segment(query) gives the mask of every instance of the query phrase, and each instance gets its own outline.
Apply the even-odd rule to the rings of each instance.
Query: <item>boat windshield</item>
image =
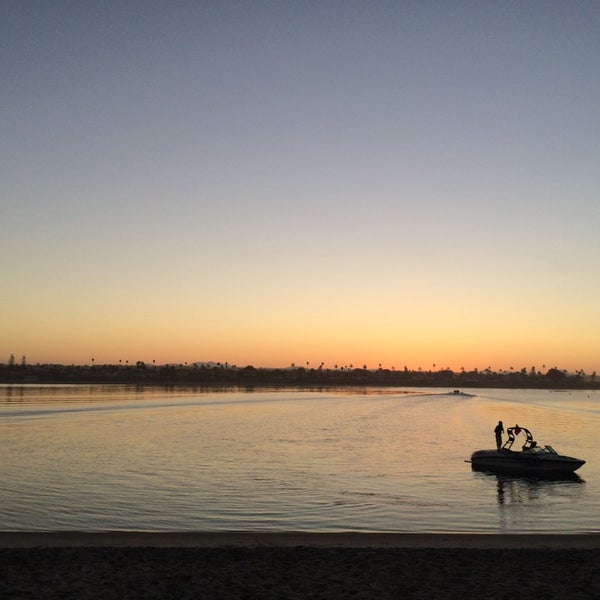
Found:
[[[539,454],[551,454],[556,455],[558,454],[552,447],[547,445],[542,447],[536,445],[530,447],[524,446],[522,449],[523,452]]]

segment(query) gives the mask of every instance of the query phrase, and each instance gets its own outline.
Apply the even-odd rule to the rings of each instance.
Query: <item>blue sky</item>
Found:
[[[600,232],[600,5],[595,2],[8,2],[1,8],[2,138],[0,149],[2,224],[1,263],[5,288],[0,352],[26,355],[34,362],[112,362],[120,359],[170,361],[212,360],[280,366],[295,362],[405,365],[449,364],[452,368],[544,364],[592,370],[599,366]]]

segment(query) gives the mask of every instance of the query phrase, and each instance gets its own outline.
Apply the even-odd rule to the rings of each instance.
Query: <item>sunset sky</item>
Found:
[[[600,370],[600,4],[596,1],[435,2],[277,1],[78,2],[3,0],[0,9],[0,265],[1,271],[0,362],[26,355],[28,363],[83,363],[220,361],[241,366],[348,365],[421,368],[550,368]]]

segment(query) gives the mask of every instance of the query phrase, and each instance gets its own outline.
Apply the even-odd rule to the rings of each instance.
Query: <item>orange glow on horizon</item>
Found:
[[[95,347],[93,351],[79,347],[44,352],[42,348],[31,352],[18,350],[13,353],[18,362],[24,355],[29,364],[41,363],[64,364],[134,364],[139,360],[149,364],[191,364],[195,362],[218,362],[239,367],[250,365],[268,368],[289,368],[292,364],[297,367],[318,368],[322,364],[324,369],[345,368],[356,368],[404,370],[405,366],[409,370],[438,371],[449,367],[454,372],[490,369],[495,372],[506,371],[519,371],[524,368],[529,372],[533,366],[537,372],[544,372],[554,366],[572,372],[582,370],[591,375],[597,368],[583,357],[579,358],[567,353],[542,356],[538,359],[526,354],[522,349],[510,358],[510,351],[494,356],[490,353],[466,352],[462,354],[414,352],[396,350],[392,352],[378,352],[371,349],[359,353],[343,348],[338,354],[333,347],[324,351],[317,351],[309,347],[299,348],[294,351],[256,347],[251,351],[228,351],[225,344],[213,348],[197,345],[188,348],[172,346],[166,348],[161,345],[149,345],[141,349],[136,344],[122,344],[116,353],[113,348]],[[8,362],[9,353],[2,362]]]

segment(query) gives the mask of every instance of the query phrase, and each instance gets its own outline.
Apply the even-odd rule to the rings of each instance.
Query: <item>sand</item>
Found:
[[[496,599],[527,597],[541,598],[600,598],[600,535],[498,535],[251,533],[0,533],[0,598],[257,598],[428,598],[477,598]]]

